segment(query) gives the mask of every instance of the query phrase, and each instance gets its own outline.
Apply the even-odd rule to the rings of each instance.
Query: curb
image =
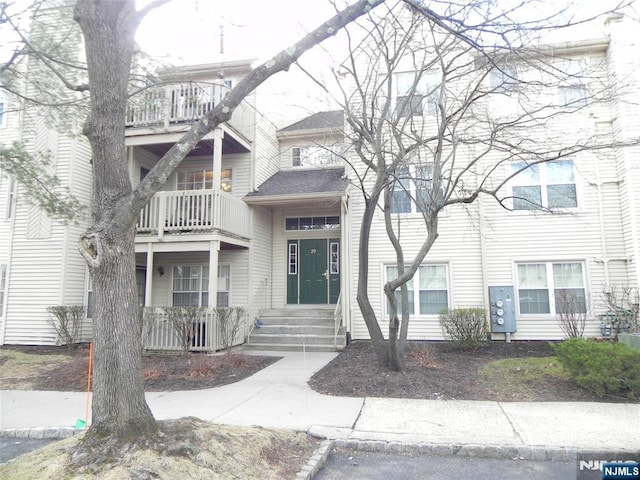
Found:
[[[577,461],[582,458],[607,458],[626,453],[618,450],[568,448],[519,445],[443,444],[417,442],[419,443],[379,440],[367,440],[340,438],[328,439],[321,434],[308,432],[311,437],[322,439],[321,445],[298,474],[295,480],[312,480],[325,463],[332,449],[336,448],[377,453],[443,456],[455,456],[469,458],[482,458],[536,461],[544,462],[549,461],[566,462]]]
[[[73,427],[41,427],[39,428],[9,429],[0,429],[0,437],[5,438],[41,439],[65,439],[82,432],[85,430],[76,429]]]

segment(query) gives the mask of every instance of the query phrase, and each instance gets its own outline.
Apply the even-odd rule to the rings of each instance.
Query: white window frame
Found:
[[[427,279],[422,277],[424,269],[431,267],[435,267],[444,271],[444,283],[447,299],[446,306],[444,305],[438,310],[449,309],[451,306],[452,293],[451,291],[449,265],[448,263],[427,263],[421,265],[412,279],[407,282],[407,286],[409,291],[409,302],[410,300],[409,311],[411,316],[426,317],[437,317],[441,311],[422,314],[420,298],[420,292],[443,292],[442,288],[437,289],[431,288],[422,288],[422,281]],[[390,268],[397,268],[395,263],[384,263],[382,269],[382,286],[388,281],[388,272]],[[385,306],[385,315],[388,316],[389,312],[389,305],[383,291],[383,303]],[[400,288],[395,292],[398,300],[398,310],[400,313]]]
[[[176,171],[175,178],[175,188],[177,191],[190,190],[209,190],[213,188],[213,170],[205,168],[206,169],[181,169]],[[233,189],[233,168],[222,168],[220,176],[220,190],[227,193],[232,193]],[[202,174],[202,181],[198,181],[196,185],[195,180],[191,182],[181,181],[181,177],[188,174]],[[182,188],[188,184],[190,184],[193,188]]]
[[[336,166],[340,164],[340,160],[335,151],[328,147],[314,144],[309,145],[298,145],[291,147],[291,164],[292,168],[320,168]],[[310,163],[305,163],[305,161]]]
[[[489,86],[492,93],[502,93],[509,94],[507,93],[517,92],[518,88],[518,72],[514,65],[502,65],[498,66],[494,66],[489,72],[488,75]]]
[[[298,275],[298,243],[288,243],[288,275]]]
[[[6,305],[6,301],[8,288],[8,276],[7,271],[8,269],[6,264],[0,264],[0,318],[4,318],[4,313]]]
[[[588,98],[589,92],[584,78],[586,67],[585,61],[581,59],[569,59],[562,62],[558,67],[560,71],[560,75],[566,75],[558,87],[558,102],[560,107],[566,109],[578,109],[588,106]]]
[[[399,169],[409,173],[398,173],[398,178],[393,181],[391,186],[392,190],[391,213],[395,215],[421,214],[416,202],[421,196],[421,192],[432,191],[432,189],[426,189],[420,188],[418,184],[427,183],[432,183],[433,179],[425,181],[420,179],[424,174],[418,173],[418,169],[431,168],[433,174],[433,163],[425,163],[423,164],[406,166]],[[394,204],[395,206],[394,194],[398,194],[398,196],[408,197],[409,203],[409,211],[395,211]],[[400,188],[394,191],[394,184],[405,185],[405,188]],[[439,196],[439,198],[443,195],[442,188]],[[405,198],[403,204],[407,203]]]
[[[539,261],[515,262],[516,294],[516,299],[518,315],[526,318],[535,317],[545,317],[547,318],[556,317],[559,313],[556,307],[556,293],[558,290],[575,289],[582,289],[584,293],[584,313],[589,312],[589,293],[587,288],[586,267],[586,262],[582,260],[564,260],[560,261]],[[549,308],[549,312],[527,312],[523,313],[521,307],[521,291],[525,290],[546,290]],[[557,285],[555,274],[554,267],[565,265],[579,265],[581,270],[581,285]],[[519,266],[544,266],[545,270],[544,281],[544,285],[538,286],[531,288],[521,288],[522,282]]]
[[[93,318],[93,310],[94,306],[93,295],[93,289],[91,275],[87,269],[86,278],[86,282],[85,291],[86,289],[85,298],[85,309],[86,307],[85,316],[88,320],[89,319]]]
[[[2,94],[4,93],[0,92],[0,128],[2,128],[6,127],[7,123],[7,104],[6,97]]]
[[[170,299],[170,306],[190,306],[207,307],[208,305],[209,270],[209,266],[205,264],[173,264],[171,270]],[[197,290],[175,290],[174,288],[176,277],[176,270],[181,268],[195,268],[199,270],[198,280],[199,284]],[[197,305],[175,305],[175,295],[178,294],[186,294],[184,293],[197,294]]]
[[[414,117],[433,115],[437,113],[439,89],[441,79],[440,71],[436,69],[432,69],[422,73],[421,78],[415,83],[417,72],[413,71],[398,72],[394,74],[393,79],[393,102],[395,115],[401,117],[406,117],[410,116]],[[407,100],[409,100],[408,108],[410,109],[410,115],[407,112]]]
[[[217,268],[218,274],[217,280],[217,284],[216,303],[217,307],[228,307],[232,305],[231,294],[232,290],[231,286],[232,278],[232,267],[231,263],[219,263]],[[228,275],[227,277],[221,277],[221,267],[227,269]],[[226,294],[227,300],[226,302],[220,302],[220,294]],[[221,287],[225,278],[226,278],[226,289],[221,289]],[[226,303],[226,305],[222,305],[222,303]]]
[[[576,211],[580,206],[580,198],[577,177],[576,163],[573,159],[569,158],[536,164],[530,166],[513,177],[510,182],[511,198],[513,211],[538,211],[542,209]],[[554,202],[550,202],[550,198],[553,198],[553,187],[564,186],[568,186],[572,184],[575,194],[575,206],[558,206]],[[527,202],[525,197],[515,190],[524,187],[538,188],[541,200],[539,205],[534,202]],[[571,168],[570,178],[559,180],[553,175],[553,165],[570,164]],[[525,162],[515,162],[511,164],[511,173],[521,170],[525,166]],[[524,208],[524,206],[530,206],[530,208]],[[522,208],[518,207],[522,204]]]

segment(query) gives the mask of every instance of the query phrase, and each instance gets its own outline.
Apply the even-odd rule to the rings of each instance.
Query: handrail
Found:
[[[267,308],[267,300],[269,284],[269,279],[265,278],[260,282],[249,307],[249,314],[250,321],[248,322],[248,326],[246,334],[246,342],[249,343],[249,338],[255,326],[255,322],[262,311]]]
[[[337,348],[337,337],[339,329],[342,323],[342,312],[341,297],[341,293],[340,293],[337,300],[336,307],[334,311],[334,348],[338,349]]]

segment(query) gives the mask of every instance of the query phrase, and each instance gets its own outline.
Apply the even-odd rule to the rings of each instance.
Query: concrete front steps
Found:
[[[262,324],[260,328],[254,327],[245,346],[246,349],[276,351],[336,351],[344,348],[346,343],[346,337],[343,327],[338,331],[337,342],[334,346],[334,307],[328,308],[324,307],[312,307],[301,309],[276,309],[266,310],[261,313],[258,319]]]

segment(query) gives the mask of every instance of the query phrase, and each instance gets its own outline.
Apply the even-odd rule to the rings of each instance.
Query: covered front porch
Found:
[[[144,307],[143,323],[145,348],[151,350],[170,350],[215,351],[245,342],[252,320],[252,309],[260,307],[251,303],[249,275],[249,250],[239,245],[219,240],[178,243],[140,243],[136,245],[136,260],[138,275],[138,288],[139,304]],[[232,320],[236,324],[230,338],[228,329]]]

